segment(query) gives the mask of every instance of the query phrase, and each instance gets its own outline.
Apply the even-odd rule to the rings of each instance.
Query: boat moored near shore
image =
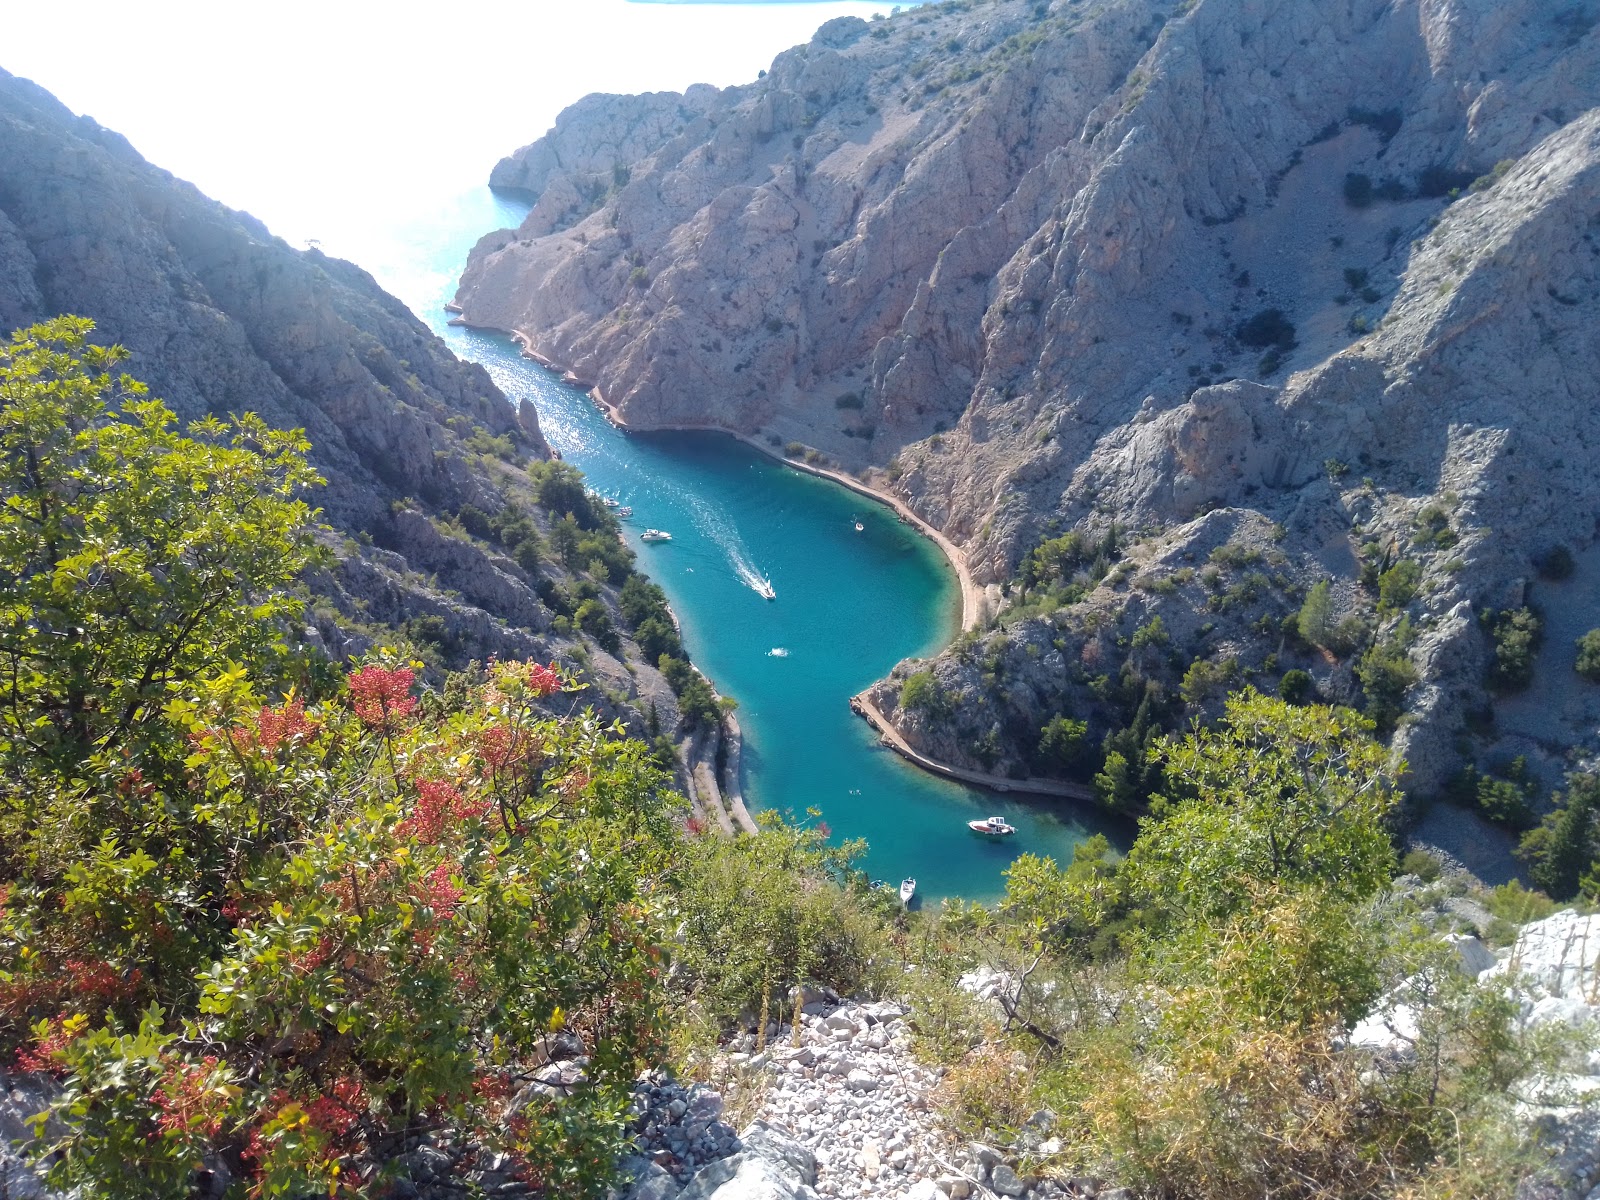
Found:
[[[985,836],[998,837],[1009,836],[1016,832],[1015,828],[1001,817],[996,815],[992,815],[987,818],[969,821],[967,826],[974,832]]]

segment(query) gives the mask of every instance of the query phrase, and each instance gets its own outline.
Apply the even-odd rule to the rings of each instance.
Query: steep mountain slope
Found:
[[[493,182],[539,197],[524,227],[487,236],[475,250],[458,295],[467,322],[520,331],[532,348],[592,381],[630,424],[709,424],[812,448],[892,490],[963,547],[1007,629],[969,638],[932,667],[941,702],[904,709],[893,686],[876,697],[914,744],[947,760],[1015,775],[1095,770],[1096,754],[1054,761],[1038,745],[1045,718],[1066,711],[1088,719],[1091,746],[1148,707],[1169,723],[1214,704],[1224,686],[1300,668],[1321,695],[1363,704],[1399,733],[1419,792],[1439,788],[1463,758],[1525,753],[1554,777],[1569,746],[1592,739],[1600,706],[1571,676],[1572,648],[1532,678],[1564,715],[1537,734],[1493,726],[1487,701],[1523,685],[1517,620],[1538,557],[1560,576],[1569,551],[1583,574],[1595,532],[1595,456],[1586,426],[1597,396],[1600,227],[1600,6],[1515,0],[1238,0],[952,3],[872,21],[834,20],[746,87],[579,102],[546,137],[500,163]],[[1283,623],[1327,579],[1329,615],[1309,646]],[[1573,585],[1553,583],[1532,598],[1573,605]],[[1050,542],[1074,531],[1092,548]]]
[[[142,159],[121,136],[75,116],[35,85],[0,72],[0,329],[10,330],[65,311],[94,319],[96,342],[122,344],[132,352],[126,368],[184,418],[253,410],[277,427],[304,427],[312,443],[312,460],[328,483],[310,499],[324,510],[339,565],[313,584],[319,595],[314,632],[337,651],[357,650],[401,624],[453,665],[492,655],[576,655],[587,664],[601,707],[642,720],[652,702],[669,731],[678,717],[672,692],[634,645],[586,646],[552,607],[569,609],[577,577],[558,561],[514,561],[509,541],[498,548],[486,522],[517,504],[535,528],[543,520],[524,466],[550,457],[533,410],[516,411],[480,367],[460,361],[399,302],[356,266],[312,251],[294,251],[249,215],[230,211]],[[616,590],[601,586],[598,597],[615,612]],[[480,516],[470,532],[458,518]]]

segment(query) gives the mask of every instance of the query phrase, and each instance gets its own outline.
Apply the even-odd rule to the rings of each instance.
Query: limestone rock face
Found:
[[[142,159],[122,137],[68,111],[36,85],[0,72],[0,333],[65,312],[95,320],[94,341],[128,348],[127,370],[185,419],[255,410],[275,427],[303,427],[312,443],[311,460],[328,482],[308,498],[323,510],[339,565],[316,581],[319,595],[362,622],[399,625],[418,617],[433,619],[452,660],[560,655],[571,639],[556,636],[536,579],[510,560],[442,523],[467,504],[495,514],[509,501],[522,462],[549,456],[533,409],[514,409],[481,367],[460,361],[418,319],[360,268],[315,252],[293,250],[249,215],[231,211]],[[669,730],[677,719],[676,701],[651,664],[623,661],[596,648],[590,660],[596,707],[645,727],[640,713],[654,703]],[[373,635],[351,630],[318,605],[305,632],[337,655],[363,650]],[[505,451],[493,464],[481,452],[483,437]],[[622,694],[637,702],[637,712],[611,699]]]
[[[1466,715],[1487,703],[1482,674],[1494,650],[1480,614],[1520,605],[1532,558],[1559,543],[1583,558],[1595,535],[1597,455],[1588,417],[1600,396],[1600,7],[1524,0],[1321,0],[1079,3],[1001,0],[963,10],[933,5],[865,24],[833,23],[749,85],[677,98],[590,98],[497,169],[496,181],[558,191],[554,162],[613,177],[586,212],[557,197],[474,251],[457,296],[469,322],[522,332],[533,348],[594,383],[632,425],[712,425],[815,447],[849,470],[867,470],[965,549],[978,583],[1004,584],[1039,539],[1074,528],[1099,538],[1111,525],[1152,538],[1128,573],[1047,621],[1022,622],[995,651],[1018,685],[949,658],[937,670],[964,698],[956,723],[893,717],[961,764],[1027,774],[1042,713],[1100,705],[1085,685],[1125,665],[1124,638],[1157,615],[1173,631],[1166,694],[1197,656],[1259,670],[1272,643],[1250,624],[1284,617],[1316,579],[1332,579],[1341,610],[1382,640],[1402,611],[1375,613],[1375,575],[1408,557],[1422,570],[1403,649],[1420,678],[1404,695],[1400,740],[1419,790],[1435,788],[1460,761],[1456,736]],[[1129,574],[1158,583],[1215,548],[1200,517],[1216,509],[1257,516],[1277,561],[1245,599],[1218,603],[1233,584],[1126,589]],[[1594,738],[1594,704],[1559,693],[1560,730],[1503,746],[1558,774],[1562,746]],[[1305,661],[1322,696],[1362,703],[1364,691],[1349,654]],[[1416,537],[1433,507],[1443,511],[1448,536]]]

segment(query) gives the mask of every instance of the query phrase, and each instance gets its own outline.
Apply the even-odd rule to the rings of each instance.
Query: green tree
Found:
[[[1494,646],[1494,658],[1489,671],[1489,684],[1493,689],[1503,692],[1522,690],[1530,684],[1533,676],[1535,656],[1542,641],[1543,629],[1541,620],[1531,609],[1525,607],[1497,613],[1490,625]]]
[[[1588,774],[1569,775],[1567,794],[1554,796],[1555,808],[1539,825],[1524,836],[1519,847],[1518,855],[1530,864],[1530,874],[1534,883],[1556,900],[1565,901],[1578,895],[1584,877],[1600,859],[1600,777]]]
[[[1305,641],[1317,646],[1327,647],[1331,642],[1334,626],[1334,618],[1331,596],[1331,586],[1328,580],[1322,580],[1312,586],[1299,612],[1297,623],[1299,634]]]
[[[1575,669],[1579,675],[1590,682],[1600,683],[1600,629],[1593,629],[1580,637],[1576,642],[1577,654]]]
[[[313,555],[311,511],[297,495],[320,480],[305,463],[303,435],[270,430],[255,416],[197,422],[180,436],[173,415],[135,379],[113,373],[127,352],[89,344],[91,321],[63,317],[15,333],[0,353],[0,678],[0,755],[13,782],[20,758],[43,755],[62,765],[128,748],[140,729],[158,716],[170,685],[222,661],[270,660],[282,626],[301,606],[283,590]]]
[[[1042,728],[1038,750],[1040,760],[1046,769],[1061,772],[1069,771],[1077,764],[1082,752],[1083,740],[1087,729],[1086,722],[1071,719],[1063,714],[1059,714],[1047,721]]]
[[[1304,670],[1296,668],[1285,672],[1279,683],[1279,696],[1290,704],[1301,704],[1311,698],[1315,691],[1314,682],[1310,674]]]
[[[1152,804],[1156,815],[1146,819],[1128,861],[1138,890],[1158,906],[1211,919],[1236,911],[1261,886],[1319,887],[1335,898],[1361,898],[1378,890],[1392,875],[1393,851],[1384,823],[1397,798],[1386,750],[1371,738],[1372,724],[1351,711],[1320,706],[1294,706],[1248,689],[1231,697],[1220,725],[1159,744],[1168,790]]]
[[[1378,576],[1380,612],[1388,612],[1407,606],[1416,595],[1422,578],[1422,567],[1416,560],[1402,559]]]
[[[1393,728],[1403,709],[1405,695],[1421,676],[1407,653],[1415,637],[1408,617],[1403,617],[1396,627],[1388,636],[1369,647],[1356,666],[1355,672],[1362,685],[1366,700],[1365,712],[1375,723],[1378,730],[1385,733]]]

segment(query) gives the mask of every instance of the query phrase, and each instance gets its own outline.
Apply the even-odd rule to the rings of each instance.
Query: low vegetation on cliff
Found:
[[[1441,987],[1425,1009],[1418,1053],[1376,1074],[1339,1046],[1342,1030],[1436,951],[1391,892],[1393,771],[1368,722],[1350,711],[1237,694],[1216,728],[1151,742],[1162,786],[1126,860],[1092,840],[1065,866],[1024,854],[999,905],[909,915],[853,868],[860,846],[831,846],[825,825],[772,820],[758,837],[699,836],[648,747],[584,709],[571,675],[546,665],[509,661],[450,675],[420,692],[414,665],[380,651],[346,666],[287,638],[302,608],[292,581],[317,558],[305,440],[247,417],[174,430],[171,414],[87,341],[88,323],[65,318],[18,334],[0,357],[0,874],[0,1042],[17,1070],[50,1081],[33,1148],[52,1183],[87,1197],[385,1195],[425,1147],[462,1179],[496,1178],[540,1197],[599,1195],[613,1171],[635,1074],[670,1057],[691,1067],[731,1025],[765,1022],[817,980],[853,993],[910,993],[922,1052],[948,1064],[949,1119],[965,1130],[1005,1133],[1046,1103],[1062,1120],[1053,1155],[1164,1196],[1506,1195],[1537,1158],[1503,1151],[1511,1130],[1506,1083],[1571,1051],[1520,1037],[1513,1008],[1465,985]],[[1539,865],[1557,891],[1593,879],[1594,785],[1582,783],[1535,841]],[[625,619],[670,653],[656,592],[630,581]],[[980,966],[1016,981],[990,1015],[957,982]],[[574,482],[547,470],[539,493]]]

